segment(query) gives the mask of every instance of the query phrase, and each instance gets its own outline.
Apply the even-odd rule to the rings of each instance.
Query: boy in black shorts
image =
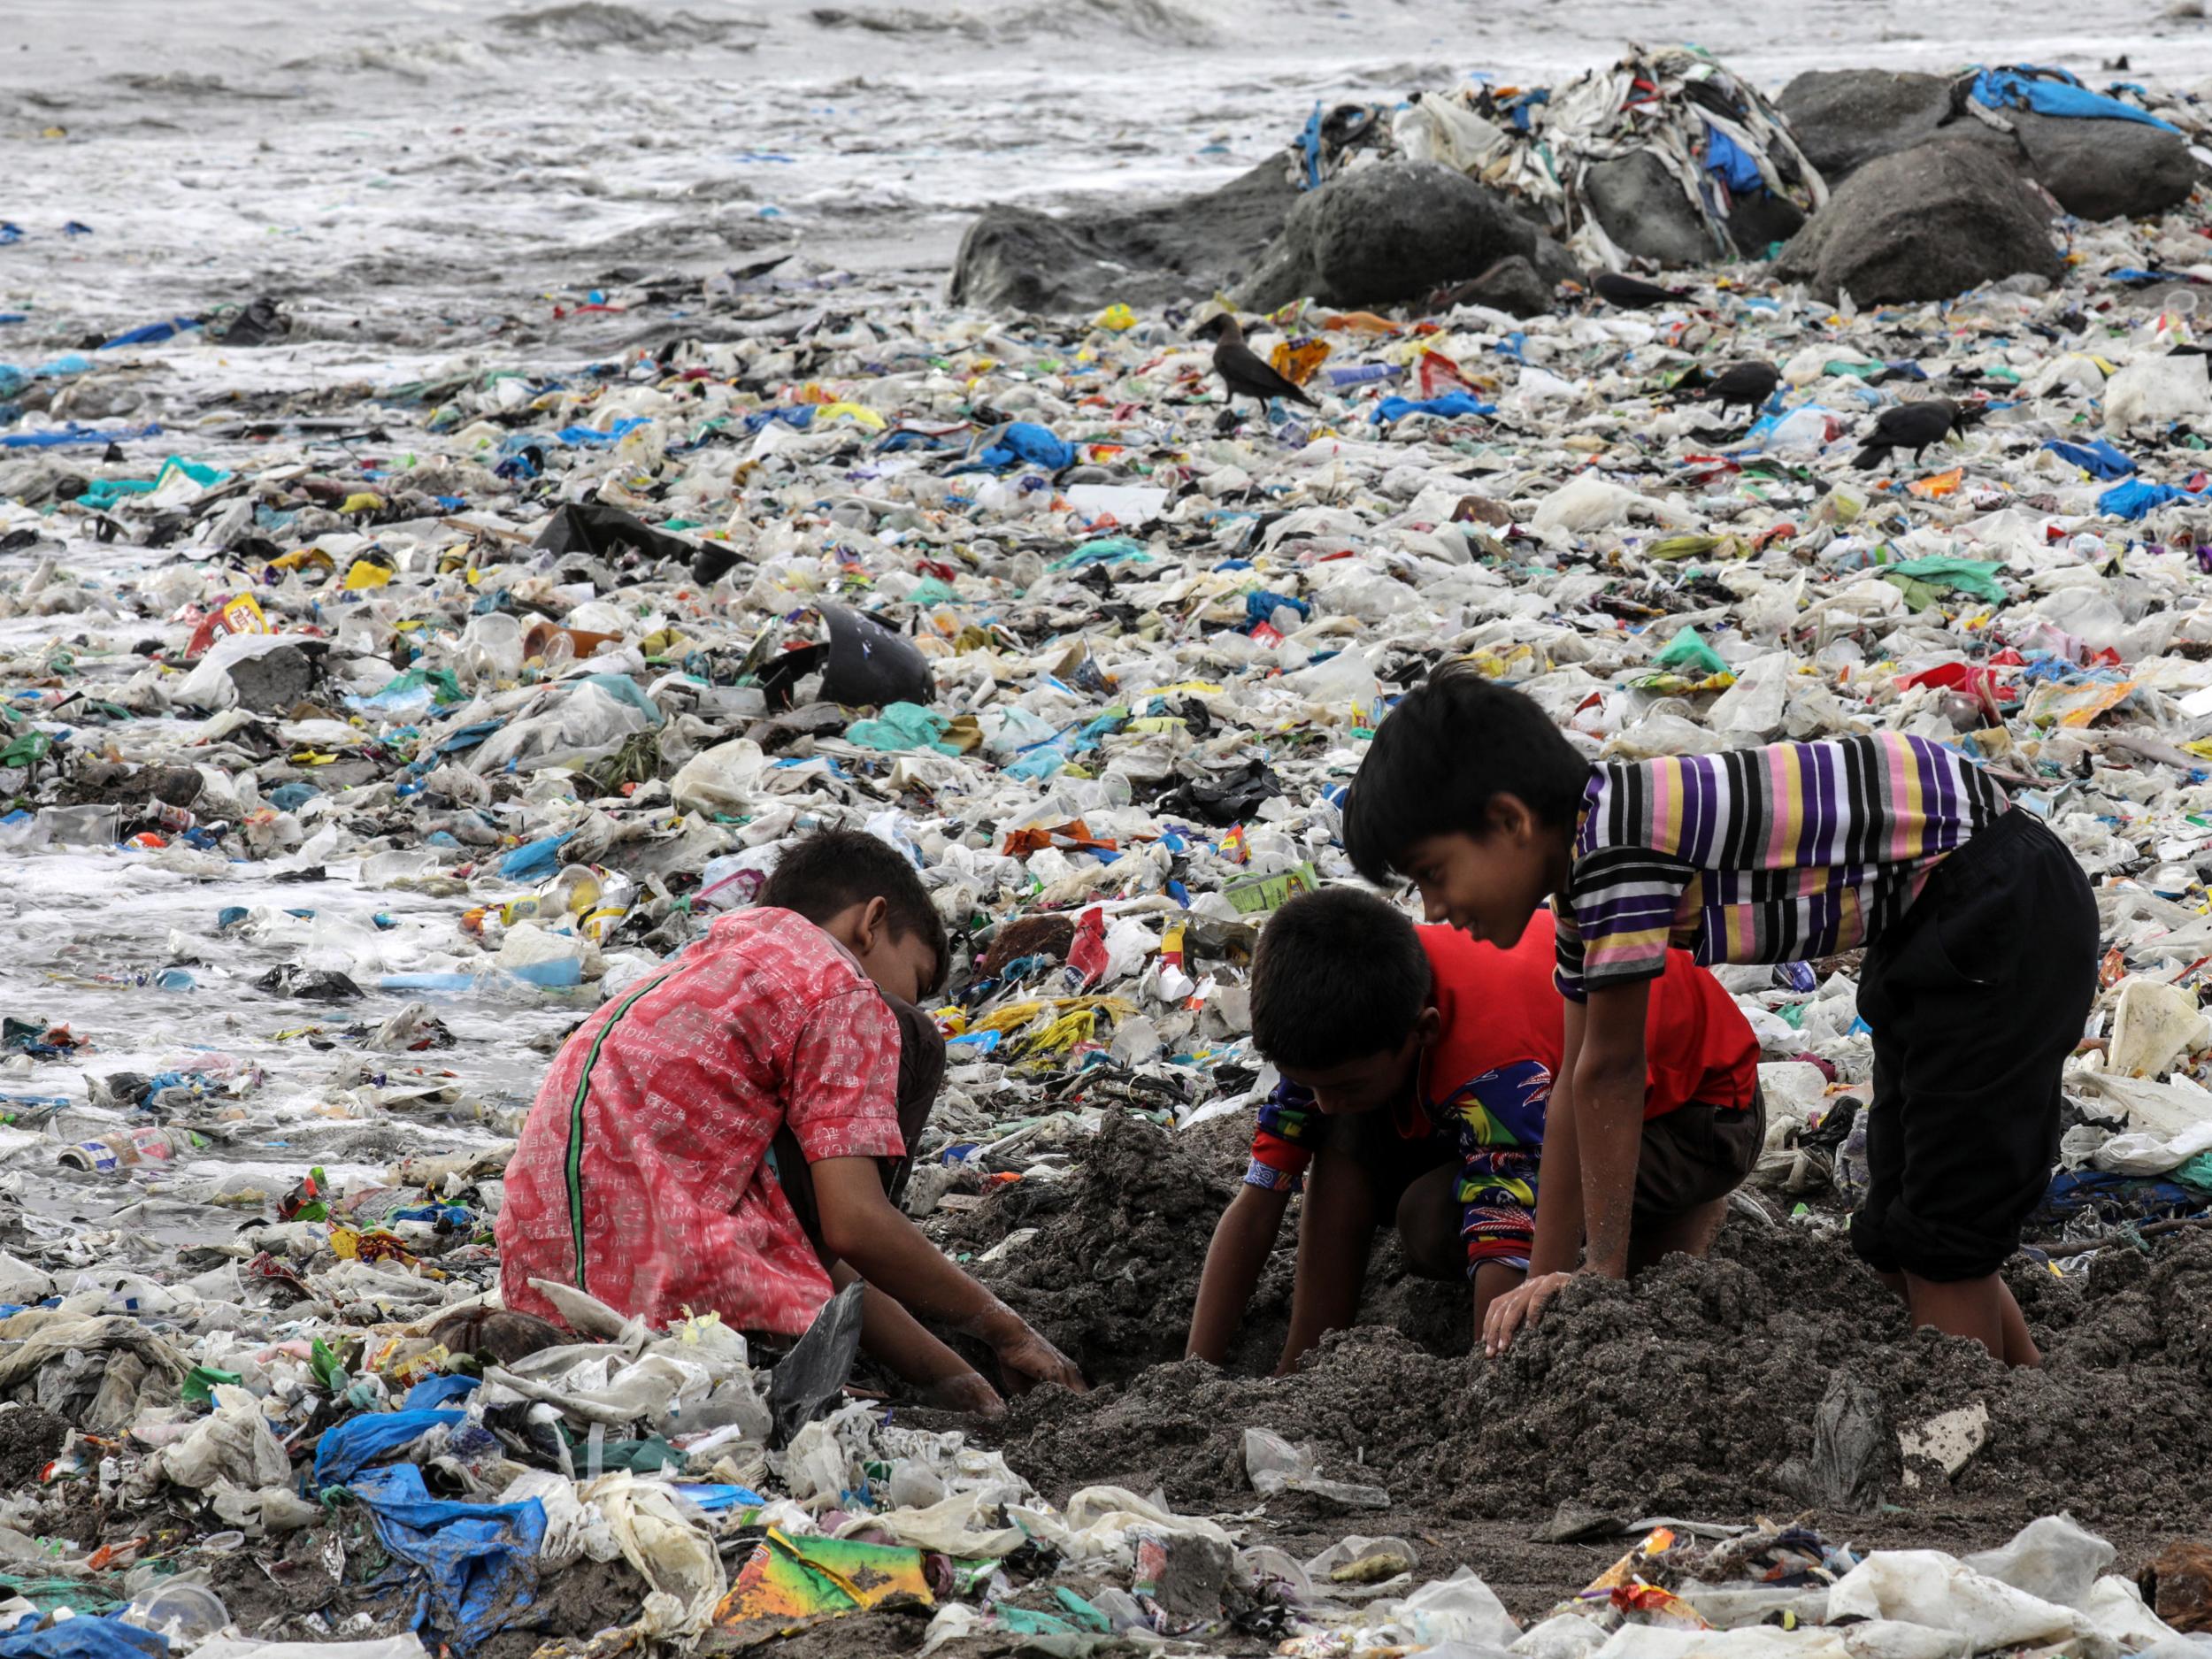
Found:
[[[2064,843],[1971,760],[1932,741],[1898,733],[1593,766],[1532,700],[1456,665],[1407,695],[1379,726],[1346,803],[1344,845],[1370,881],[1405,876],[1417,885],[1430,917],[1510,948],[1548,899],[1556,923],[1558,987],[1569,1003],[1551,1144],[1580,1179],[1546,1182],[1527,1282],[1490,1308],[1484,1339],[1495,1352],[1574,1270],[1617,1279],[1626,1269],[1640,1151],[1635,1114],[1646,1059],[1647,999],[1671,948],[1691,948],[1701,963],[1781,963],[1817,959],[1866,944],[1858,1007],[1874,1035],[1869,1193],[1851,1227],[1855,1249],[1907,1299],[1915,1323],[1975,1340],[2014,1365],[2040,1361],[2016,1303],[1997,1273],[2047,1185],[2058,1143],[2062,1067],[2081,1037],[2094,994],[2100,922],[2088,881]]]

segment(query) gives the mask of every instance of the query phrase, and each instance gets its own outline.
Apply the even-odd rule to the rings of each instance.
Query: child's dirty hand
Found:
[[[925,1393],[924,1402],[933,1408],[996,1418],[1005,1415],[1005,1401],[984,1377],[972,1370],[940,1379]]]
[[[1042,1336],[1026,1326],[995,1347],[998,1356],[1006,1371],[1010,1391],[1019,1393],[1038,1383],[1054,1383],[1076,1392],[1087,1392],[1087,1384],[1074,1363]]]
[[[1492,1302],[1484,1324],[1483,1340],[1486,1355],[1494,1357],[1505,1350],[1521,1328],[1537,1324],[1547,1303],[1574,1275],[1560,1271],[1525,1280],[1520,1286]]]

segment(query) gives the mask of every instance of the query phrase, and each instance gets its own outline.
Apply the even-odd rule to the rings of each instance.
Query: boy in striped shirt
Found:
[[[1622,1277],[1639,1153],[1647,1001],[1670,945],[1690,949],[1701,964],[1816,959],[1864,944],[1859,1010],[1874,1034],[1869,1193],[1851,1225],[1855,1250],[1907,1299],[1915,1323],[1977,1340],[2014,1365],[2040,1359],[1999,1270],[2047,1185],[2057,1147],[2062,1066],[2080,1037],[2094,994],[2099,921],[2087,879],[2059,839],[1970,761],[1937,743],[1896,733],[1625,764],[1589,764],[1533,702],[1467,669],[1448,668],[1405,697],[1379,727],[1346,803],[1344,845],[1367,879],[1410,878],[1430,916],[1509,948],[1548,898],[1556,917],[1558,988],[1568,1002],[1528,1280],[1490,1307],[1484,1343],[1499,1352],[1574,1271]]]

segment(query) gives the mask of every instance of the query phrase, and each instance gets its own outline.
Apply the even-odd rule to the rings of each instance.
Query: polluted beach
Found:
[[[2212,1350],[2212,49],[2200,10],[1809,8],[1784,32],[1749,11],[879,4],[237,7],[220,17],[25,2],[1,92],[0,833],[12,946],[0,973],[0,1659],[610,1659],[617,1654],[1401,1655],[1459,1659],[2186,1659],[2212,1651],[2212,1536],[2200,1479]]]

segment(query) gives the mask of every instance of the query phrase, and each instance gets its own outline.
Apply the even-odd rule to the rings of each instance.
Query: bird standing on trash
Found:
[[[1241,327],[1234,316],[1224,311],[1201,326],[1198,332],[1202,336],[1211,333],[1217,340],[1212,360],[1214,369],[1225,386],[1232,414],[1238,396],[1250,396],[1261,403],[1263,416],[1270,398],[1283,397],[1317,410],[1321,406],[1310,394],[1272,367],[1246,344]]]
[[[1772,364],[1754,360],[1732,365],[1709,381],[1705,395],[1707,403],[1718,404],[1724,417],[1731,408],[1740,403],[1755,411],[1770,397],[1780,382],[1780,373]]]
[[[1631,276],[1607,271],[1591,273],[1588,287],[1596,296],[1613,305],[1628,309],[1644,309],[1679,303],[1688,297],[1686,294],[1658,286]]]
[[[1961,405],[1948,399],[1934,398],[1893,406],[1879,412],[1872,432],[1852,460],[1854,468],[1867,468],[1885,459],[1894,449],[1910,449],[1916,465],[1924,450],[1955,431],[1962,431],[1966,416]]]

